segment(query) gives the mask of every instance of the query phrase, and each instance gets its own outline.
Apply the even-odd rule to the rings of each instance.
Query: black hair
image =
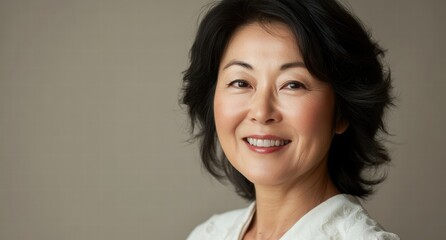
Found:
[[[369,174],[391,160],[381,138],[387,133],[383,119],[385,110],[392,104],[390,71],[382,65],[384,51],[370,36],[359,21],[341,5],[334,0],[223,0],[213,5],[201,21],[190,54],[190,64],[183,77],[182,104],[186,105],[191,122],[191,131],[195,138],[199,140],[201,157],[203,163],[208,172],[218,179],[228,179],[235,187],[236,191],[240,196],[249,200],[255,199],[254,185],[232,166],[220,148],[216,134],[213,110],[213,101],[219,66],[226,47],[231,37],[238,28],[253,22],[267,23],[276,21],[286,24],[294,34],[306,66],[310,73],[318,79],[330,83],[335,93],[335,116],[348,122],[349,126],[344,133],[335,135],[330,147],[327,166],[330,176],[336,187],[341,192],[364,198],[371,194],[375,185],[383,181],[386,174]]]

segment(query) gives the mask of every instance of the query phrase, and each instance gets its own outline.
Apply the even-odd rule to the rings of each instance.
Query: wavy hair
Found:
[[[392,104],[390,71],[381,63],[385,52],[371,37],[360,21],[334,0],[224,0],[213,4],[202,19],[189,55],[190,65],[184,73],[181,103],[185,105],[191,122],[191,132],[195,139],[199,141],[201,158],[206,170],[219,180],[228,179],[234,186],[237,193],[242,197],[249,200],[255,200],[255,190],[253,184],[232,166],[220,148],[216,134],[213,111],[213,100],[220,61],[231,37],[238,28],[253,22],[267,23],[276,21],[286,24],[296,37],[298,45],[307,68],[315,77],[330,84],[335,92],[335,116],[348,122],[350,127],[342,134],[335,136],[330,147],[327,163],[330,176],[336,187],[341,192],[364,198],[371,194],[375,185],[383,181],[387,174],[369,174],[390,160],[389,154],[383,144],[382,137],[387,133],[383,119],[385,110]]]

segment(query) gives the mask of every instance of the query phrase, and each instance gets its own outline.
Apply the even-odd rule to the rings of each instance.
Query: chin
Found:
[[[250,181],[255,185],[271,186],[275,186],[280,185],[286,182],[287,176],[287,174],[282,171],[274,171],[273,169],[269,168],[264,168],[258,169],[252,168],[247,171],[242,171],[241,173]]]

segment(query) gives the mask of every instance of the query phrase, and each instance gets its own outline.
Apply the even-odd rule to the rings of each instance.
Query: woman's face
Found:
[[[254,23],[242,27],[234,33],[221,60],[214,100],[214,113],[217,133],[220,144],[231,164],[255,185],[290,185],[306,179],[320,177],[320,174],[328,174],[325,165],[333,134],[345,131],[345,124],[334,124],[334,93],[330,85],[313,77],[306,68],[295,39],[288,27],[280,23],[272,23],[264,26]]]

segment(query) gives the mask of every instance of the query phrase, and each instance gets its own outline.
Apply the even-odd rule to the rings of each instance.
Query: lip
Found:
[[[254,152],[263,154],[267,154],[276,152],[282,150],[288,146],[291,141],[292,140],[282,138],[274,135],[251,135],[243,138],[243,140],[249,149]],[[247,140],[247,138],[263,139],[274,140],[286,140],[290,142],[286,144],[281,146],[261,147],[251,145]]]

